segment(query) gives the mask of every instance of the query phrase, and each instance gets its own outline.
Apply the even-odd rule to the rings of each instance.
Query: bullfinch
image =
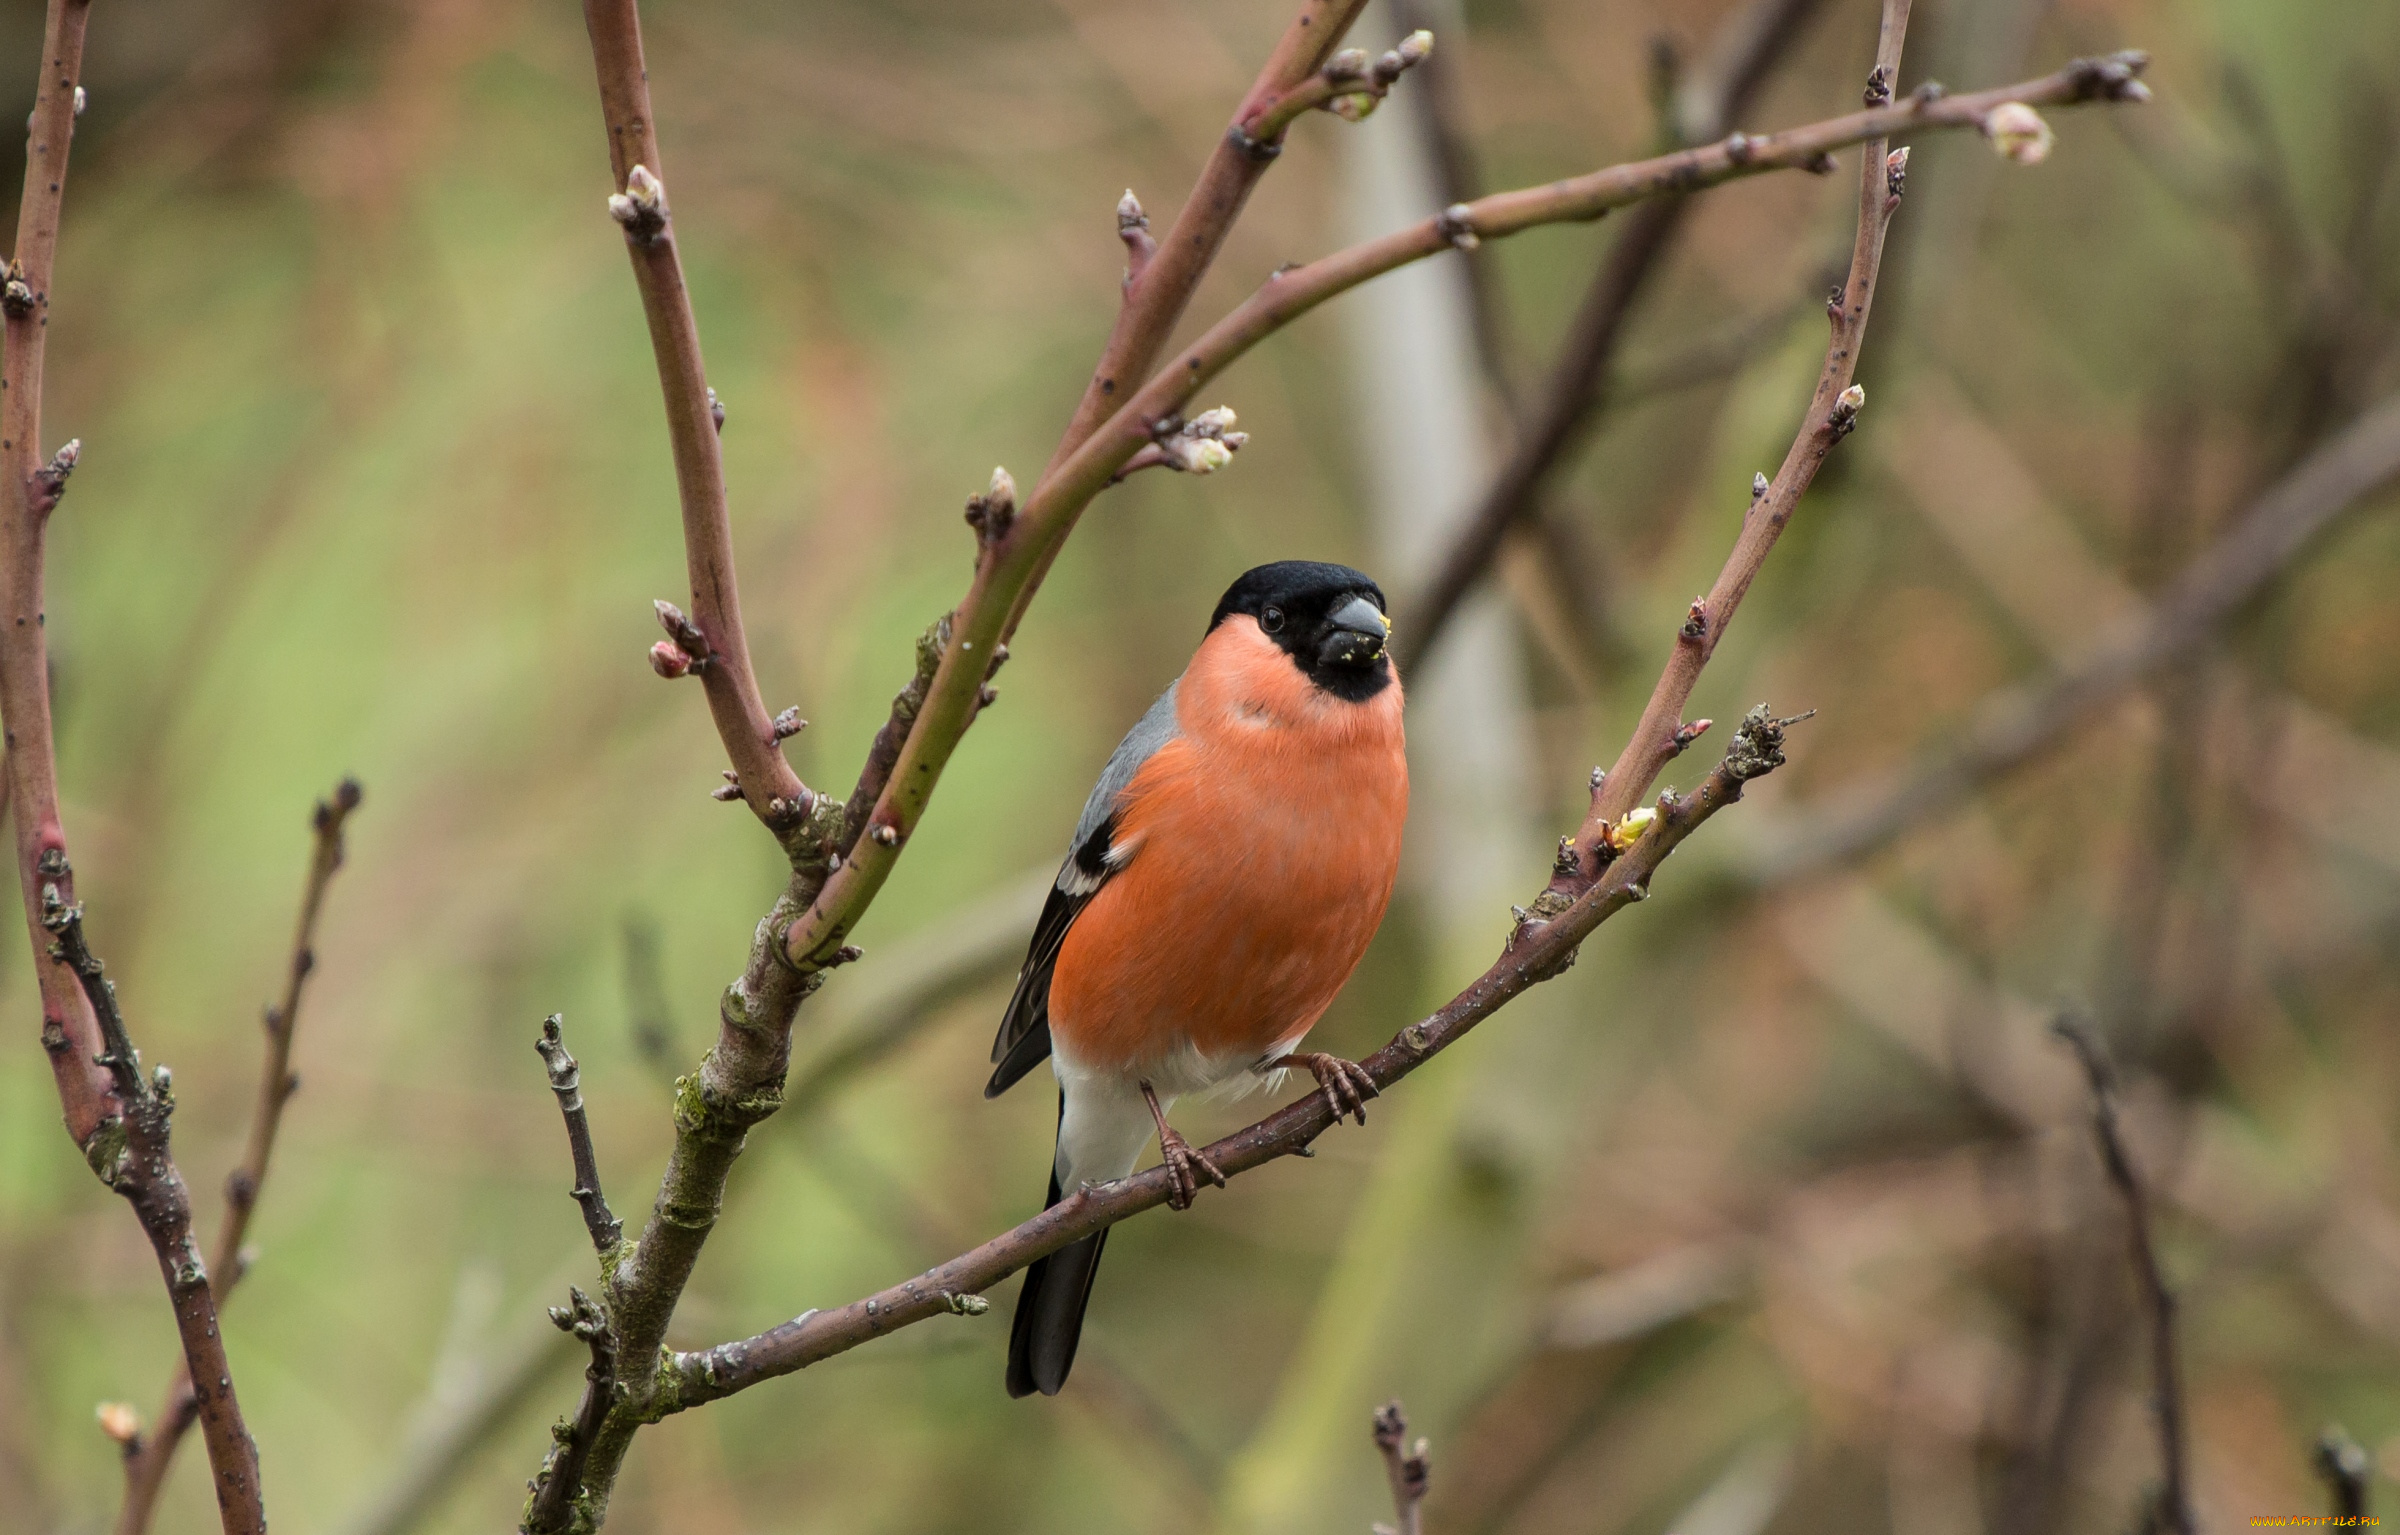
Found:
[[[1050,1056],[1061,1102],[1047,1200],[1130,1174],[1154,1130],[1174,1181],[1173,1206],[1187,1209],[1202,1177],[1222,1187],[1225,1176],[1168,1124],[1166,1111],[1181,1095],[1279,1084],[1287,1068],[1308,1068],[1339,1116],[1363,1111],[1375,1085],[1355,1063],[1297,1048],[1354,970],[1384,914],[1395,883],[1408,796],[1400,683],[1387,652],[1386,598],[1370,577],[1341,565],[1286,561],[1249,570],[1223,596],[1192,662],[1116,747],[1083,809],[996,1039],[987,1098],[1001,1093]],[[1011,1395],[1055,1394],[1068,1378],[1106,1231],[1038,1260],[1028,1269],[1015,1312],[1005,1381]]]

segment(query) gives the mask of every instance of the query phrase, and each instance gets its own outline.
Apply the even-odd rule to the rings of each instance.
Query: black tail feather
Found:
[[[1106,1229],[1035,1261],[1026,1272],[1015,1310],[1007,1364],[1006,1387],[1011,1398],[1034,1394],[1055,1395],[1064,1384],[1074,1360],[1091,1291],[1107,1235]],[[1061,1192],[1055,1170],[1050,1181],[1045,1209],[1060,1202]]]

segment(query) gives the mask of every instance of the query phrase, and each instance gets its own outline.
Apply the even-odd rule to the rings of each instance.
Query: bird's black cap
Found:
[[[1320,688],[1351,701],[1362,701],[1381,691],[1393,679],[1385,642],[1389,634],[1388,605],[1382,589],[1372,578],[1351,567],[1321,562],[1287,561],[1255,567],[1236,580],[1219,602],[1210,622],[1211,631],[1232,615],[1248,615]]]

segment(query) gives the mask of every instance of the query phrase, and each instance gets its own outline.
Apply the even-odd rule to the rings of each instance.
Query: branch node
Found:
[[[1473,211],[1466,203],[1455,203],[1444,209],[1436,221],[1436,229],[1453,248],[1463,251],[1472,251],[1480,245],[1480,236],[1472,225]]]
[[[1704,718],[1677,726],[1669,753],[1670,757],[1680,755],[1713,726],[1713,719]]]
[[[628,173],[624,190],[607,198],[608,212],[625,230],[629,239],[644,245],[654,243],[667,227],[668,211],[663,186],[659,179],[643,165],[635,164]]]
[[[711,386],[705,389],[706,401],[712,424],[716,431],[721,435],[726,419],[726,410],[716,390]]]
[[[1150,221],[1135,193],[1128,187],[1116,208],[1118,236],[1126,247],[1127,259],[1122,284],[1123,291],[1129,294],[1155,254],[1157,245],[1150,231]]]
[[[1754,505],[1766,497],[1771,487],[1768,477],[1762,472],[1755,472],[1750,489],[1751,500]]]
[[[1906,174],[1910,151],[1906,145],[1888,153],[1886,161],[1886,179],[1887,197],[1884,210],[1887,217],[1896,209],[1905,194]]]
[[[1429,1487],[1430,1470],[1427,1439],[1420,1437],[1409,1443],[1405,1416],[1401,1404],[1396,1399],[1377,1410],[1372,1419],[1372,1441],[1384,1460],[1394,1504],[1396,1525],[1374,1527],[1391,1535],[1418,1535],[1421,1530],[1421,1506]]]
[[[1729,161],[1736,166],[1747,166],[1751,161],[1755,153],[1753,142],[1749,136],[1736,130],[1723,141],[1722,147]]]
[[[953,1292],[945,1294],[944,1303],[950,1313],[963,1316],[981,1316],[989,1311],[989,1301],[980,1294]]]
[[[1612,853],[1620,855],[1627,851],[1648,832],[1658,819],[1658,813],[1654,808],[1644,807],[1628,811],[1622,818],[1606,827],[1602,833],[1602,842]]]
[[[1921,110],[1943,99],[1947,92],[1946,87],[1937,81],[1929,79],[1921,83],[1911,94],[1910,100],[1913,108]]]
[[[1254,138],[1237,122],[1228,126],[1227,141],[1248,160],[1262,164],[1272,161],[1282,153],[1283,146],[1279,140]]]
[[[1788,727],[1814,717],[1814,709],[1789,717],[1775,717],[1767,704],[1762,702],[1746,713],[1737,729],[1723,762],[1726,773],[1738,785],[1767,774],[1787,763],[1783,748]]]
[[[2151,92],[2138,78],[2150,63],[2149,55],[2141,50],[2124,50],[2101,57],[2078,59],[2067,66],[2066,72],[2075,90],[2074,101],[2097,99],[2140,104],[2150,100]]]
[[[1690,605],[1686,619],[1679,629],[1679,637],[1683,642],[1697,643],[1704,641],[1708,634],[1708,613],[1706,596],[1694,598]]]
[[[24,278],[22,264],[12,261],[0,270],[0,310],[11,318],[21,319],[31,315],[36,307],[36,295]]]
[[[709,664],[712,650],[706,635],[678,606],[663,599],[655,599],[654,606],[656,616],[672,642],[673,655],[668,655],[665,645],[654,645],[651,652],[652,667],[663,677],[676,677],[704,671]]]
[[[2014,163],[2026,165],[2038,164],[2047,158],[2054,143],[2055,135],[2047,123],[2033,107],[2021,102],[2009,102],[1995,108],[1980,121],[1979,128],[1998,155]]]
[[[1837,442],[1855,429],[1858,416],[1865,402],[1865,393],[1863,386],[1853,383],[1841,392],[1827,418],[1827,428]]]
[[[66,483],[78,463],[80,455],[80,439],[71,439],[58,450],[45,467],[34,472],[28,507],[36,516],[46,516],[54,510],[63,496]]]
[[[985,491],[968,499],[964,514],[966,522],[976,530],[980,543],[987,546],[1000,542],[1012,527],[1017,507],[1017,492],[1013,479],[1004,468],[996,466]]]
[[[132,1404],[120,1401],[105,1401],[98,1404],[96,1414],[99,1427],[105,1436],[119,1445],[125,1457],[130,1460],[141,1452],[143,1442],[139,1412]]]
[[[785,709],[777,714],[772,723],[772,740],[778,743],[795,737],[807,728],[809,722],[800,716],[798,708],[794,706]]]
[[[1893,70],[1886,65],[1878,64],[1872,69],[1863,93],[1863,101],[1867,107],[1874,108],[1886,105],[1893,99]]]
[[[1154,463],[1182,473],[1205,475],[1226,467],[1248,440],[1248,434],[1233,429],[1239,417],[1230,407],[1221,406],[1204,411],[1186,422],[1171,416],[1161,420],[1153,428]]]
[[[1822,176],[1834,173],[1838,166],[1834,155],[1829,151],[1821,151],[1802,162],[1801,168],[1809,174]]]

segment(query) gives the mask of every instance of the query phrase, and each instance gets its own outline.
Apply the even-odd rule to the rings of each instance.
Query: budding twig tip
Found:
[[[2008,102],[1994,109],[1980,121],[1980,130],[2001,157],[2014,163],[2028,165],[2040,163],[2048,157],[2056,137],[2047,123],[2033,107],[2022,102]]]

